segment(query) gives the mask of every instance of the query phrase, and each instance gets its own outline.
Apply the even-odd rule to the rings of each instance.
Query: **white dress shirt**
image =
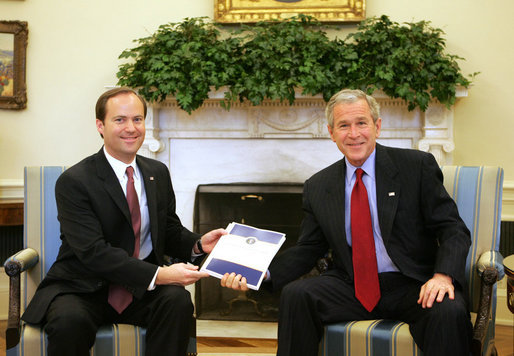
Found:
[[[107,160],[113,169],[119,181],[125,195],[126,197],[126,187],[128,179],[126,172],[127,166],[132,166],[134,169],[134,176],[133,174],[135,189],[138,197],[141,215],[140,247],[140,250],[138,258],[142,260],[149,256],[152,251],[153,246],[152,245],[150,228],[149,213],[145,189],[144,187],[142,174],[136,164],[135,159],[129,164],[120,161],[110,155],[104,147],[103,149]],[[159,270],[159,266],[148,288],[148,290],[153,290],[155,287],[155,280]]]
[[[399,270],[390,258],[385,247],[382,237],[378,219],[377,201],[376,192],[375,159],[376,148],[361,167],[355,167],[346,160],[345,195],[345,224],[346,238],[349,245],[352,246],[351,223],[351,194],[356,180],[356,176],[355,172],[357,168],[361,168],[364,172],[362,179],[367,191],[368,198],[370,209],[374,239],[377,261],[378,273],[387,272],[397,272]]]

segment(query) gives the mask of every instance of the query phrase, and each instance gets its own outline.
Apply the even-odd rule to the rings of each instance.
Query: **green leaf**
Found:
[[[162,24],[152,36],[133,40],[137,45],[133,48],[124,50],[118,58],[124,60],[117,73],[118,84],[134,87],[150,102],[163,100],[170,95],[174,95],[180,107],[189,113],[199,108],[207,97],[210,87],[220,88],[226,86],[225,99],[221,106],[229,110],[233,101],[249,101],[256,106],[267,98],[294,103],[294,89],[300,87],[303,93],[314,95],[320,93],[326,101],[336,92],[343,88],[360,88],[370,93],[379,88],[388,95],[404,99],[410,110],[417,108],[426,109],[430,100],[435,99],[447,105],[455,101],[455,89],[456,85],[469,86],[478,72],[464,78],[457,62],[462,57],[445,53],[444,31],[431,27],[428,21],[401,24],[390,20],[387,16],[373,17],[361,22],[354,33],[350,33],[344,40],[327,38],[326,30],[341,31],[339,27],[323,25],[312,17],[300,15],[283,21],[276,20],[259,22],[254,25],[241,25],[237,30],[209,22],[207,18],[187,18],[179,23]]]

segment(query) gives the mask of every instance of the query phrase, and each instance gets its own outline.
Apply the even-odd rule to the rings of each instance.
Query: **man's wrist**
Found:
[[[195,253],[205,254],[205,252],[202,247],[201,239],[198,239],[195,244],[194,251],[195,249]]]

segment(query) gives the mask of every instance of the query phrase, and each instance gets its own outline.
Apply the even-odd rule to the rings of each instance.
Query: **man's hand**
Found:
[[[220,237],[228,233],[225,229],[220,228],[220,229],[213,230],[207,233],[201,237],[201,242],[203,251],[206,253],[210,253],[213,249],[214,247],[217,243]]]
[[[155,281],[155,285],[167,285],[172,284],[185,286],[194,283],[200,279],[209,276],[209,274],[205,272],[198,272],[198,266],[181,263],[177,263],[169,266],[160,267]]]
[[[241,276],[240,274],[236,275],[235,273],[231,273],[231,274],[226,273],[222,278],[220,283],[222,287],[230,288],[235,290],[242,291],[248,291],[249,289],[247,285],[247,281],[246,278]]]
[[[419,296],[417,303],[422,305],[422,308],[431,308],[435,299],[438,302],[442,302],[445,296],[448,292],[449,299],[454,300],[454,286],[452,282],[452,278],[450,276],[440,273],[435,273],[432,279],[426,282],[421,288]]]

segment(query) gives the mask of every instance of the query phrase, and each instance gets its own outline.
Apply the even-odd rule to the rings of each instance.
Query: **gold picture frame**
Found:
[[[215,21],[222,23],[255,23],[261,21],[277,19],[277,20],[284,19],[301,14],[312,16],[322,22],[357,22],[365,19],[365,0],[215,0],[214,17]]]
[[[27,99],[26,90],[26,53],[28,33],[28,27],[27,22],[19,21],[0,21],[0,109],[22,109],[26,108]]]

